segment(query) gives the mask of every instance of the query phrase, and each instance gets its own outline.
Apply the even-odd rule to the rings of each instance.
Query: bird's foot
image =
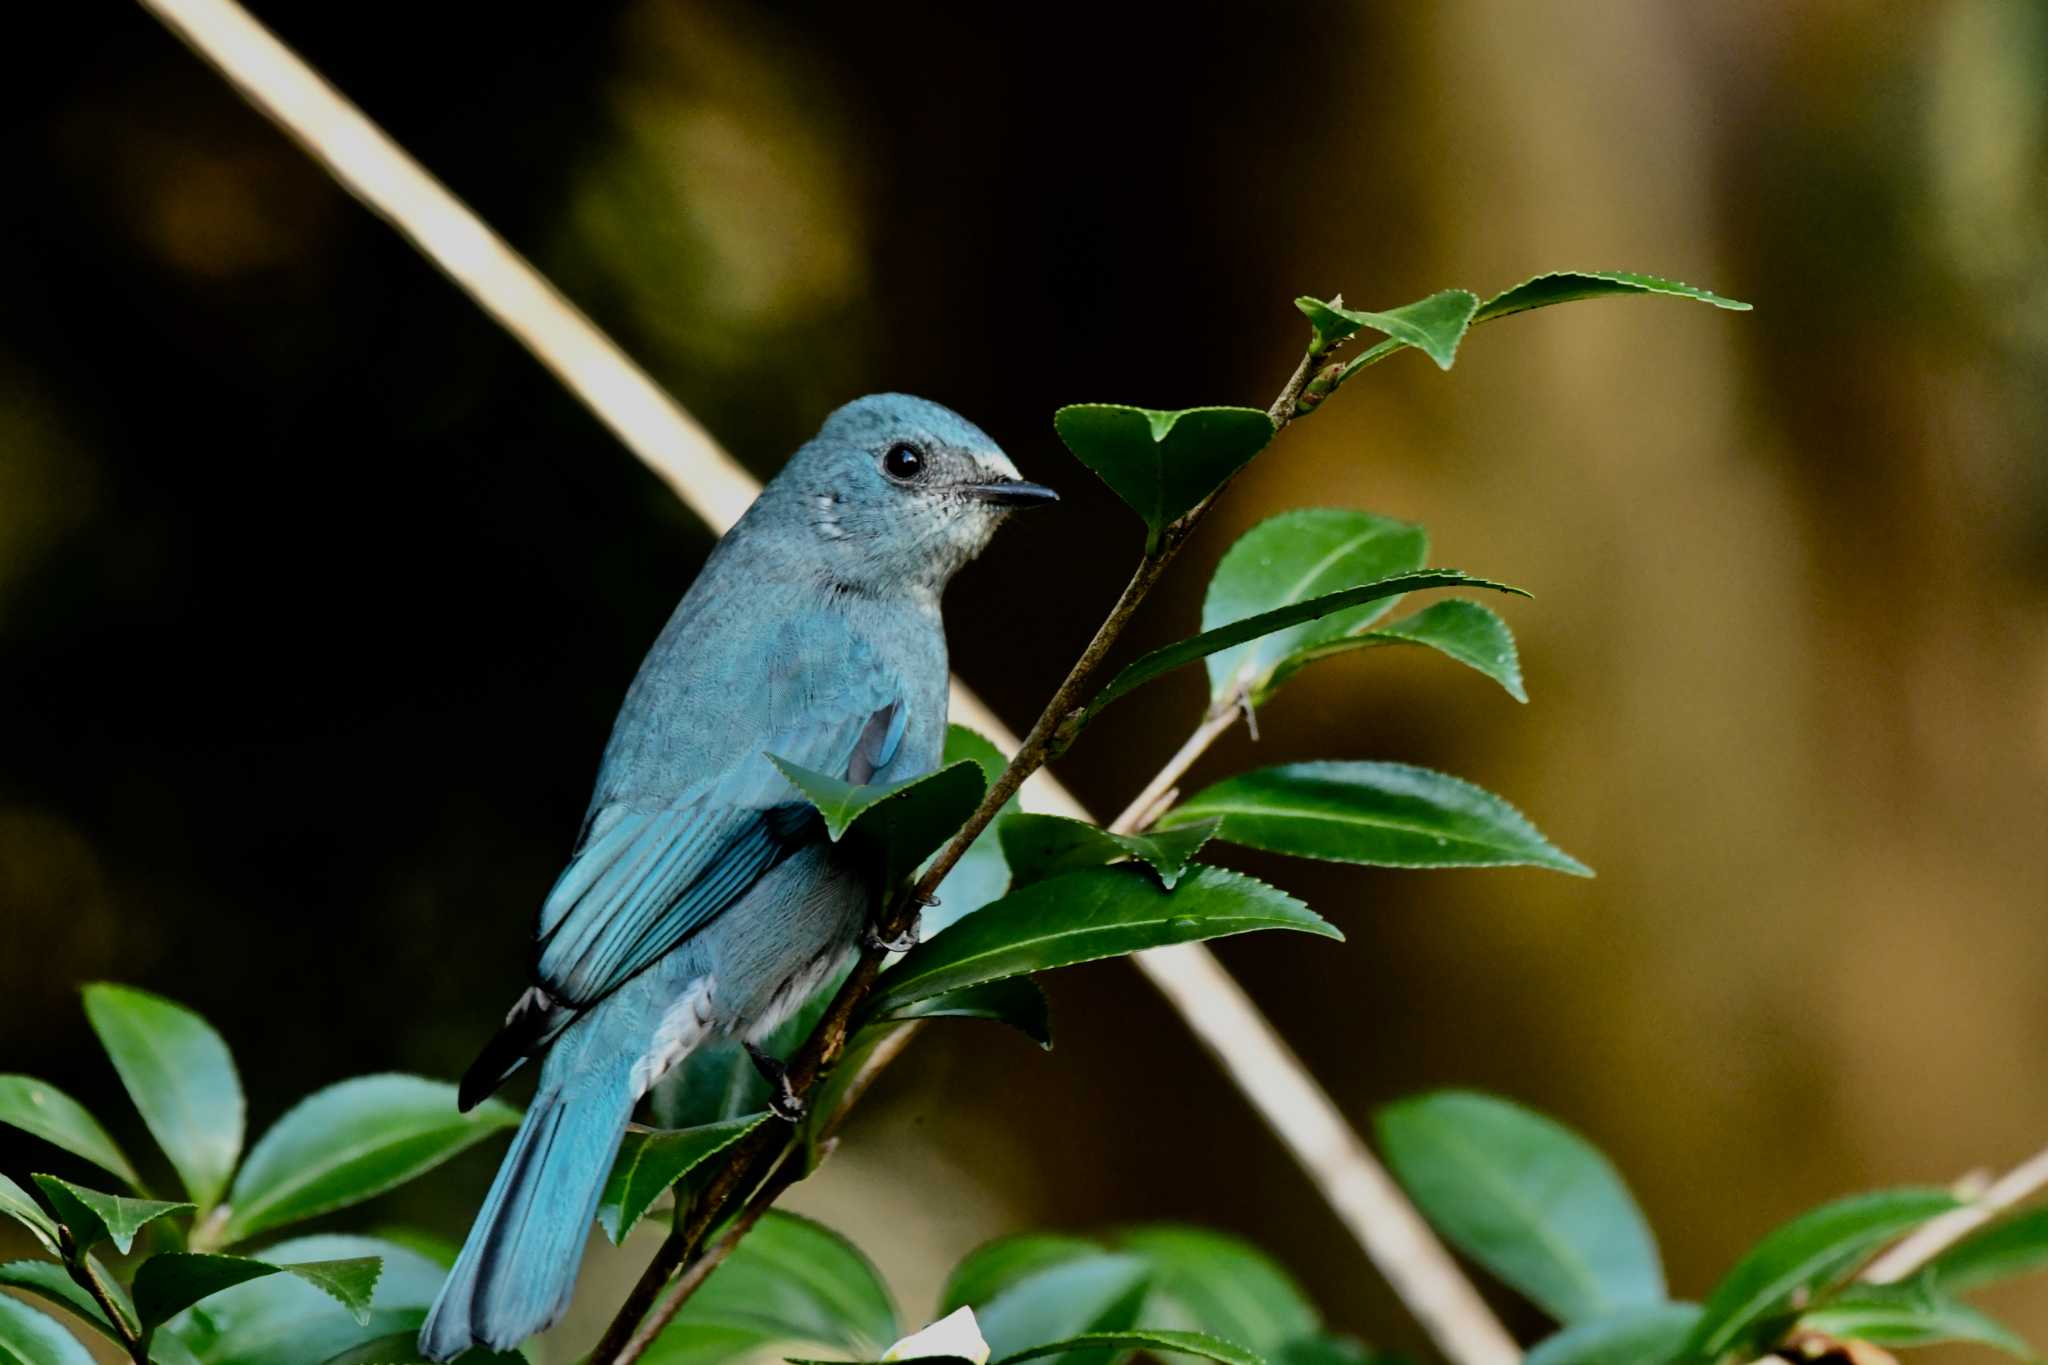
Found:
[[[807,1112],[807,1102],[796,1094],[788,1076],[788,1069],[785,1063],[769,1055],[752,1042],[747,1040],[743,1045],[753,1064],[770,1088],[769,1108],[775,1116],[791,1124],[799,1122]]]
[[[873,923],[864,926],[860,940],[864,946],[884,953],[891,954],[907,952],[918,945],[921,940],[921,929],[922,915],[918,914],[902,933],[891,939],[884,939]],[[925,903],[934,905],[938,903],[935,899]]]

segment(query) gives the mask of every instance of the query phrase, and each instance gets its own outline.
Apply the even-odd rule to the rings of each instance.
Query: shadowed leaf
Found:
[[[771,754],[769,759],[821,814],[835,843],[851,836],[879,850],[883,860],[885,883],[891,885],[904,879],[934,852],[970,817],[987,789],[980,765],[969,758],[905,782],[880,786],[858,786],[798,766]]]
[[[1266,413],[1249,408],[1211,407],[1168,412],[1111,404],[1082,404],[1064,407],[1055,414],[1054,426],[1067,447],[1143,519],[1153,537],[1210,495],[1265,447],[1275,432]]]
[[[1264,1357],[1206,1333],[1150,1329],[1131,1329],[1085,1333],[1059,1341],[1043,1344],[999,1358],[995,1365],[1007,1365],[1075,1351],[1106,1349],[1119,1350],[1141,1350],[1194,1356],[1220,1362],[1224,1365],[1265,1365]]]
[[[1001,896],[1008,886],[1010,874],[1001,849],[996,828],[1004,818],[1022,810],[1014,795],[975,840],[937,888],[938,903],[926,909],[922,917],[922,933],[928,937],[936,935],[958,920]],[[949,765],[967,759],[979,764],[984,777],[984,791],[995,782],[1009,761],[995,745],[974,731],[958,725],[949,725],[942,762]]]
[[[1698,1321],[1701,1309],[1692,1303],[1671,1302],[1639,1305],[1567,1327],[1531,1347],[1522,1365],[1662,1365],[1677,1358],[1686,1338]]]
[[[873,1022],[896,1022],[940,1018],[980,1019],[1009,1024],[1049,1051],[1052,1041],[1048,1004],[1043,991],[1027,977],[1017,977],[972,986],[912,1003],[888,1014],[874,1017]]]
[[[1062,873],[1134,858],[1152,867],[1164,888],[1172,891],[1196,854],[1215,832],[1216,822],[1198,823],[1150,835],[1120,835],[1084,821],[1060,816],[1023,813],[1003,820],[1000,836],[1005,857],[1012,870],[1013,885],[1019,888]]]
[[[997,1239],[975,1248],[957,1264],[949,1276],[941,1296],[939,1313],[948,1314],[964,1306],[983,1305],[1009,1286],[1037,1272],[1070,1261],[1102,1254],[1104,1247],[1082,1238],[1045,1234],[1024,1234]]]
[[[1859,1340],[1886,1347],[1919,1347],[1948,1342],[1967,1342],[1991,1347],[2026,1361],[2037,1358],[2027,1342],[2007,1327],[1969,1304],[1917,1283],[1849,1286],[1820,1307],[1805,1313],[1800,1320],[1800,1327],[1843,1340]]]
[[[1516,646],[1508,626],[1496,613],[1477,603],[1461,599],[1442,600],[1408,617],[1301,650],[1281,662],[1274,670],[1264,692],[1268,695],[1301,668],[1320,659],[1365,648],[1394,645],[1418,645],[1431,648],[1492,678],[1517,701],[1527,702]]]

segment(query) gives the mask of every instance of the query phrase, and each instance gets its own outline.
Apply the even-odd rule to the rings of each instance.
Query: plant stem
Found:
[[[1136,834],[1158,818],[1170,804],[1168,798],[1173,788],[1208,748],[1234,725],[1240,714],[1239,707],[1232,705],[1212,707],[1198,727],[1161,769],[1107,828],[1119,834]]]
[[[1860,1278],[1871,1283],[1892,1283],[1906,1280],[1941,1253],[2007,1209],[2048,1185],[2048,1149],[2042,1150],[1994,1182],[1968,1204],[1925,1223],[1869,1265]]]
[[[150,1365],[146,1340],[131,1327],[125,1315],[118,1307],[85,1253],[80,1251],[64,1260],[70,1278],[91,1296],[121,1341],[131,1360],[137,1365]],[[71,1239],[67,1230],[64,1239],[66,1249],[71,1250]]]

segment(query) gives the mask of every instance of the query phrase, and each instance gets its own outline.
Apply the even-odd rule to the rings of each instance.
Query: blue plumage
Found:
[[[718,545],[644,661],[615,723],[577,849],[540,909],[532,984],[463,1081],[462,1105],[472,1106],[529,1058],[545,1054],[536,1096],[421,1334],[421,1351],[443,1361],[476,1344],[507,1349],[556,1320],[567,1306],[603,1184],[634,1106],[658,1078],[707,1039],[763,1037],[844,961],[876,905],[876,873],[824,839],[822,824],[765,755],[860,782],[895,782],[934,769],[942,749],[948,668],[938,600],[951,575],[981,550],[1009,508],[1051,500],[1050,491],[1026,482],[983,432],[945,408],[903,395],[879,395],[839,408]]]

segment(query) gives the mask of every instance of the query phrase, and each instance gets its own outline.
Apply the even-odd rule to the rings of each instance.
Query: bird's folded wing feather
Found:
[[[865,648],[818,653],[815,648],[773,661],[774,676],[744,683],[762,703],[749,722],[726,716],[716,735],[691,734],[685,742],[694,755],[713,755],[726,765],[665,800],[652,799],[643,786],[606,801],[604,783],[581,845],[546,900],[540,916],[537,979],[544,990],[563,1003],[587,1007],[654,962],[727,907],[777,862],[824,833],[809,806],[765,756],[770,753],[807,768],[863,782],[889,763],[903,734],[904,703],[900,687]]]

